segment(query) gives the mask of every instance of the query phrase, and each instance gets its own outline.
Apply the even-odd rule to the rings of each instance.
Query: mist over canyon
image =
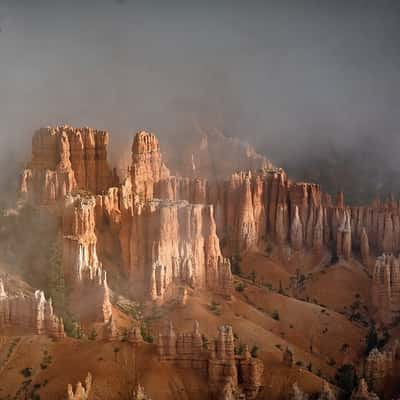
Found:
[[[217,128],[228,136],[241,138],[298,179],[315,179],[330,191],[346,189],[353,200],[360,193],[366,200],[399,188],[395,185],[390,188],[399,170],[395,149],[398,145],[398,112],[400,100],[399,6],[397,1],[337,1],[333,2],[295,1],[270,2],[252,1],[245,5],[239,1],[203,2],[155,2],[151,4],[130,0],[120,2],[109,0],[78,2],[50,1],[44,0],[37,2],[3,0],[0,5],[1,93],[0,105],[2,165],[4,171],[27,158],[30,133],[41,126],[66,123],[79,126],[92,126],[112,132],[112,152],[117,155],[131,140],[134,131],[143,128],[156,132],[164,142],[180,143],[186,136]],[[332,177],[332,165],[338,165],[348,181],[338,185]],[[359,180],[359,192],[353,193],[356,175]]]

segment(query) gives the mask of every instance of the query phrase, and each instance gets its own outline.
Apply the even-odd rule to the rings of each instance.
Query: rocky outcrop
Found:
[[[65,277],[74,288],[73,297],[77,300],[73,303],[76,313],[82,317],[105,322],[109,321],[112,314],[112,306],[110,300],[110,293],[107,281],[107,275],[98,259],[97,252],[97,237],[95,231],[96,223],[95,212],[96,202],[93,196],[82,197],[78,196],[74,197],[68,196],[65,202],[63,217],[63,268]]]
[[[366,383],[365,379],[361,379],[356,389],[355,388],[352,394],[351,399],[352,400],[379,400],[379,398],[374,392],[370,392],[368,388],[368,384]]]
[[[337,254],[340,258],[341,255],[344,259],[349,259],[351,255],[352,244],[351,239],[351,220],[350,213],[346,210],[341,218],[341,222],[337,230]]]
[[[309,396],[301,390],[296,381],[292,386],[288,394],[288,400],[308,400],[309,398]]]
[[[85,190],[95,194],[100,193],[116,183],[116,178],[108,164],[107,157],[107,150],[109,137],[107,132],[95,130],[90,128],[74,128],[66,125],[41,129],[35,133],[32,142],[32,159],[27,168],[22,174],[20,189],[21,193],[41,205],[51,205],[62,199],[68,194],[80,190]]]
[[[372,303],[376,317],[381,322],[385,324],[391,324],[398,320],[400,316],[400,260],[391,254],[384,254],[377,258],[372,276]]]
[[[242,384],[241,388],[246,395],[246,399],[255,399],[262,384],[261,380],[264,368],[263,363],[259,359],[252,358],[246,346],[243,356],[235,356],[235,346],[232,328],[228,326],[220,326],[216,341],[203,341],[203,337],[200,333],[198,324],[195,320],[192,333],[176,334],[171,322],[166,326],[163,332],[159,334],[157,343],[158,353],[161,361],[167,361],[175,363],[178,367],[196,369],[207,375],[210,392],[213,399],[221,399],[232,398],[239,389],[239,380]]]
[[[142,385],[138,384],[137,384],[132,394],[132,400],[151,400],[151,398],[146,394],[144,389]]]
[[[18,327],[22,330],[40,335],[46,335],[55,339],[61,339],[65,336],[63,320],[54,314],[51,298],[47,301],[42,291],[36,291],[33,297],[27,297],[23,295],[8,296],[5,291],[3,282],[0,279],[0,331],[8,327]]]
[[[363,227],[361,232],[360,241],[360,250],[362,263],[366,266],[369,267],[370,261],[370,251],[368,235],[365,228]]]
[[[398,378],[398,365],[400,357],[400,346],[398,341],[396,341],[381,352],[377,349],[373,349],[368,356],[365,363],[364,373],[366,382],[368,383],[368,387],[376,393],[381,394],[385,392],[386,386],[390,386],[390,382],[395,382]]]
[[[328,382],[324,381],[323,385],[322,390],[318,397],[318,400],[336,400],[337,397],[331,387]]]
[[[85,385],[84,385],[80,382],[78,382],[75,392],[73,390],[72,385],[69,384],[67,390],[68,400],[88,400],[92,386],[92,376],[89,372],[85,380]]]
[[[138,347],[144,342],[143,339],[140,328],[138,327],[134,327],[129,331],[128,338],[128,342],[132,344],[133,347]]]
[[[192,205],[185,201],[174,202],[168,201],[153,200],[136,206],[130,224],[131,228],[129,238],[126,242],[129,243],[129,257],[130,263],[127,272],[132,283],[138,287],[146,288],[149,297],[154,300],[163,300],[169,286],[173,283],[179,284],[183,283],[194,288],[209,288],[223,295],[230,295],[232,280],[229,261],[222,256],[216,231],[212,205]]]
[[[154,185],[169,176],[169,171],[163,162],[158,139],[151,133],[144,131],[140,131],[135,135],[132,148],[132,159],[131,172],[132,192],[137,198],[138,201],[144,201],[153,199]]]
[[[109,319],[105,324],[104,326],[103,337],[106,341],[114,342],[119,340],[119,333],[112,315],[111,315]]]

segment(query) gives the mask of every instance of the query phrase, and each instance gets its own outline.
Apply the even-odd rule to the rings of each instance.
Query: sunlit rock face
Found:
[[[158,139],[151,133],[144,131],[140,131],[135,135],[132,147],[132,156],[131,173],[132,191],[141,201],[150,200],[154,197],[154,185],[169,176],[169,171],[163,162]]]
[[[34,134],[32,142],[32,157],[31,161],[23,172],[21,178],[20,193],[42,205],[50,205],[62,199],[68,194],[81,190],[89,191],[94,194],[102,192],[115,183],[116,179],[107,161],[107,151],[109,139],[108,133],[90,128],[74,128],[66,125],[41,129]]]
[[[88,374],[83,385],[80,381],[76,386],[75,392],[71,384],[68,385],[67,390],[67,396],[68,400],[88,400],[92,387],[92,380],[93,380],[92,376],[89,372]]]
[[[148,290],[149,297],[155,300],[162,300],[169,286],[173,283],[183,283],[194,288],[210,288],[224,295],[229,295],[232,283],[229,261],[222,256],[216,231],[212,205],[192,205],[184,201],[172,202],[163,200],[154,200],[135,207],[132,219],[129,240],[130,263],[127,272],[132,282],[139,283]]]
[[[60,339],[65,337],[63,320],[54,314],[51,298],[47,301],[42,291],[36,291],[33,296],[29,297],[22,295],[7,295],[2,279],[0,281],[0,332],[7,327],[16,327],[21,329],[25,333],[34,333],[40,335],[46,335],[55,339]]]

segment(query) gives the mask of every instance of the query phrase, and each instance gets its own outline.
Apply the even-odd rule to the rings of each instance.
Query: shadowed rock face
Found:
[[[378,320],[386,324],[394,323],[400,316],[400,260],[391,254],[384,254],[377,258],[373,271],[372,292],[372,303]]]

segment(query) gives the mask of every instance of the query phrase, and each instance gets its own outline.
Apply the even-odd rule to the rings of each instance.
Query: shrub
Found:
[[[28,378],[32,376],[32,368],[26,367],[28,368],[26,368],[19,372],[26,378]]]
[[[251,355],[253,358],[257,358],[258,356],[259,347],[257,345],[253,345],[253,346],[250,353],[251,353]]]
[[[95,329],[93,328],[90,333],[88,337],[88,339],[93,341],[96,340],[97,336],[97,333]]]
[[[278,311],[276,310],[274,310],[271,315],[271,316],[274,320],[278,321],[280,320],[280,316]]]
[[[354,389],[357,385],[358,379],[356,372],[352,364],[345,364],[340,367],[337,371],[335,376],[336,384],[343,390],[345,398],[349,398]]]
[[[235,288],[237,292],[243,292],[245,288],[245,284],[244,286],[243,282],[241,282],[235,287],[237,288]]]

